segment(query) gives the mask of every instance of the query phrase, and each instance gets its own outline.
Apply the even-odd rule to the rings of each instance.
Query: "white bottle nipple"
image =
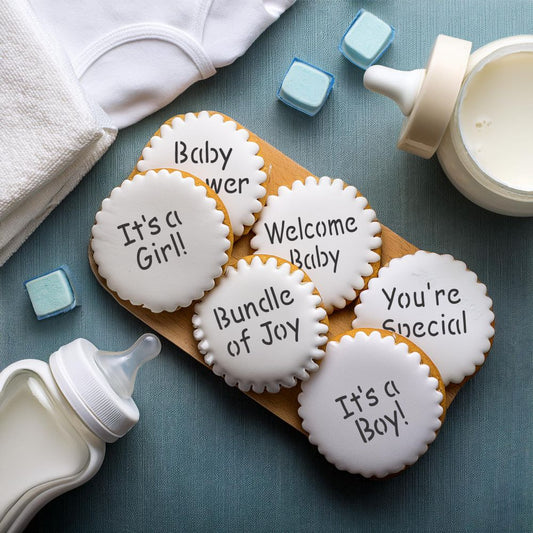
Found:
[[[363,80],[364,86],[370,90],[388,97],[395,101],[404,115],[408,116],[412,111],[426,74],[426,69],[420,69],[409,71],[402,71],[379,65],[375,65],[368,68],[365,73]]]
[[[155,335],[149,334],[144,334],[129,348],[121,352],[97,351],[94,357],[98,366],[107,379],[114,391],[121,397],[125,399],[130,398],[133,392],[137,373],[141,366],[158,355],[161,349],[161,344],[159,340]]]

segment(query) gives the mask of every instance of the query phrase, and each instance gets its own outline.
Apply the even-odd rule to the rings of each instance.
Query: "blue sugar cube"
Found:
[[[278,98],[286,104],[308,115],[313,116],[317,114],[325,103],[334,85],[334,76],[323,70],[297,58],[294,58],[285,76],[277,93]]]
[[[76,306],[76,297],[70,281],[66,271],[66,267],[62,266],[50,272],[26,281],[24,284],[27,291],[37,318],[40,320],[62,313],[69,311]]]
[[[394,39],[395,32],[394,28],[373,14],[363,9],[361,9],[357,14],[344,35],[339,45],[340,52],[351,62],[362,69],[366,69],[376,62],[388,48]]]

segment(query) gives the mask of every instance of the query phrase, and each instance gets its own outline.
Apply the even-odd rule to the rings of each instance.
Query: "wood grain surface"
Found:
[[[171,313],[166,312],[155,313],[121,299],[107,287],[105,281],[99,274],[89,245],[89,260],[92,271],[102,286],[111,293],[118,303],[147,325],[200,362],[205,365],[203,357],[198,351],[196,342],[193,337],[192,318],[194,305]],[[250,131],[250,140],[256,142],[260,147],[259,153],[265,160],[265,170],[268,174],[267,195],[275,194],[281,185],[290,186],[294,180],[303,179],[313,174]],[[266,393],[259,394],[252,392],[244,393],[299,431],[304,432],[297,412],[298,406],[297,397],[300,391],[300,385],[289,389],[282,389],[278,394]],[[385,266],[391,259],[415,252],[419,249],[382,224],[382,252],[381,265]],[[328,337],[332,338],[351,329],[351,323],[354,317],[353,312],[354,305],[350,303],[345,309],[332,313],[329,318],[330,326]],[[249,245],[250,234],[238,239],[233,247],[231,263],[246,255],[253,253]],[[446,407],[450,404],[463,384],[450,384],[446,389]],[[136,173],[135,169],[131,174],[130,179]]]

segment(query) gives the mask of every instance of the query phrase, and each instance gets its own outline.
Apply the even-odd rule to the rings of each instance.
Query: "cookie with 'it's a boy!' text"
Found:
[[[302,385],[302,391],[298,398],[303,428],[308,432],[310,442],[318,446],[320,452],[339,469],[369,477],[381,478],[397,473],[416,462],[435,438],[445,416],[445,389],[437,369],[425,353],[407,339],[383,330],[361,329],[349,331],[329,342],[318,372]]]
[[[359,303],[354,310],[356,316],[352,324],[353,328],[368,327],[381,328],[408,337],[429,355],[439,370],[445,384],[460,383],[467,377],[473,375],[483,362],[492,344],[494,316],[492,309],[492,301],[487,295],[487,287],[478,281],[476,274],[469,270],[463,262],[456,260],[451,256],[421,251],[391,260],[368,285],[368,289],[361,294]]]
[[[264,186],[267,179],[266,167],[259,144],[250,140],[250,133],[232,120],[218,113],[204,111],[175,116],[164,123],[145,147],[137,164],[137,171],[162,168],[171,168],[186,171],[205,181],[220,197],[227,209],[235,237],[239,237],[248,232],[263,206],[266,190]]]
[[[380,265],[381,245],[381,228],[374,211],[369,208],[367,200],[352,186],[346,185],[343,181],[327,177],[317,178],[310,176],[303,181],[295,181],[290,189],[284,186],[280,187],[277,195],[270,196],[253,230],[255,234],[250,245],[260,254],[270,254],[282,257],[304,270],[316,284],[328,312],[345,307],[346,303],[355,299],[358,292],[364,288],[370,278],[375,275]]]
[[[223,204],[214,192],[201,180],[184,172],[162,169],[138,174],[126,180],[103,201],[92,230],[91,245],[98,272],[105,280],[108,288],[116,292],[120,298],[155,312],[172,311],[188,305],[213,287],[216,279],[222,274],[231,252],[233,238],[230,222]]]
[[[193,320],[195,338],[198,342],[198,348],[215,374],[222,376],[228,384],[244,391],[252,389],[256,392],[278,392],[281,387],[292,387],[300,380],[305,380],[319,367],[315,361],[323,356],[322,346],[327,342],[328,323],[327,315],[315,286],[304,272],[286,261],[275,257],[258,255],[241,258],[234,267],[230,266],[215,288],[200,302],[196,304]]]

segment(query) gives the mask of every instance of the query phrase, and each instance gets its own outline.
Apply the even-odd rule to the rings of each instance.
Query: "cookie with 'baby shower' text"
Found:
[[[265,187],[268,169],[262,156],[259,144],[250,140],[250,133],[232,120],[218,113],[204,111],[175,116],[164,123],[146,145],[137,164],[137,171],[145,171],[150,169],[167,168],[179,169],[190,173],[206,182],[220,197],[227,209],[234,234],[236,238],[248,232],[262,208],[266,191]]]

